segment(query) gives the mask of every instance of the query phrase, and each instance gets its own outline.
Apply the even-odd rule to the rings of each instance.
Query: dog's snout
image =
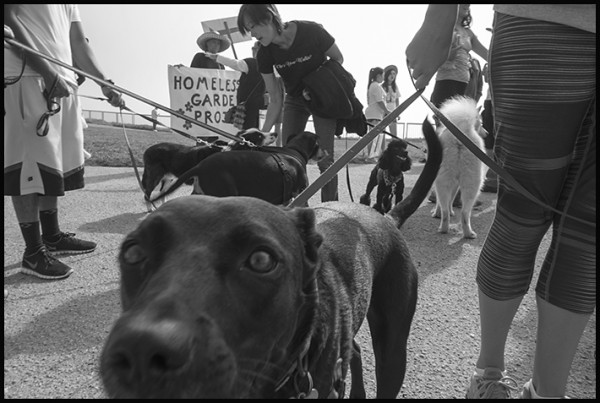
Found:
[[[155,391],[159,383],[172,377],[183,369],[191,358],[194,342],[194,331],[183,321],[172,319],[166,319],[150,322],[137,319],[132,321],[122,322],[115,326],[102,354],[101,365],[101,371],[104,375],[109,373],[121,383],[131,389],[130,391],[136,395],[143,396],[151,391]]]
[[[128,397],[143,398],[154,397],[188,398],[192,397],[221,398],[230,396],[236,374],[236,363],[219,326],[210,316],[190,311],[185,305],[165,298],[156,300],[141,311],[128,312],[119,319],[109,335],[100,358],[100,372],[105,389],[109,396],[119,398]]]

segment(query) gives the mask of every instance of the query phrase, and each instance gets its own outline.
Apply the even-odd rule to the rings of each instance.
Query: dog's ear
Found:
[[[306,261],[309,270],[305,270],[303,281],[304,285],[305,285],[313,279],[316,274],[317,264],[319,256],[319,249],[322,243],[323,239],[322,235],[317,232],[315,224],[316,220],[314,211],[309,208],[298,207],[288,210],[287,212],[296,225],[299,234],[303,241]]]

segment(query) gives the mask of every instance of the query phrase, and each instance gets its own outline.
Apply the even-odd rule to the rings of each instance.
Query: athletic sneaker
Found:
[[[502,372],[498,368],[489,367],[484,370],[484,376],[472,375],[470,379],[470,384],[466,394],[466,399],[511,399],[511,391],[515,391],[518,390],[517,382],[512,378],[502,375]]]
[[[74,233],[61,232],[57,241],[51,242],[43,238],[43,242],[49,252],[55,255],[68,254],[78,254],[89,253],[95,250],[97,244],[93,242],[83,240],[76,238]]]
[[[538,396],[533,386],[532,381],[531,379],[525,383],[523,387],[522,391],[520,394],[520,399],[546,399],[548,398]],[[561,397],[560,398],[561,399],[570,399],[569,397],[565,396]]]
[[[44,279],[50,280],[66,278],[73,272],[73,269],[56,259],[49,253],[45,247],[41,247],[38,251],[32,254],[23,256],[21,271],[22,273],[35,276]]]

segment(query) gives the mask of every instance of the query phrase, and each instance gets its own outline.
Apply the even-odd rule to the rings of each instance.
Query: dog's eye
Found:
[[[124,262],[130,265],[137,264],[145,260],[146,256],[144,252],[143,248],[134,242],[129,242],[124,244],[122,250],[122,255]]]
[[[272,254],[265,250],[255,250],[250,256],[247,260],[245,266],[249,269],[255,272],[260,273],[267,273],[273,270],[277,266],[277,261]]]

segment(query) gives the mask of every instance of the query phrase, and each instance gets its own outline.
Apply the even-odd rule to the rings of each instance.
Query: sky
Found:
[[[159,5],[79,4],[85,34],[89,39],[104,73],[119,86],[142,97],[170,107],[167,66],[179,64],[189,65],[194,55],[200,50],[195,41],[203,32],[201,22],[220,18],[237,17],[241,4]],[[427,8],[427,4],[360,4],[356,5],[302,4],[276,4],[284,22],[292,20],[308,20],[320,23],[334,38],[344,57],[344,67],[357,79],[355,93],[365,108],[369,69],[376,66],[384,68],[390,64],[395,64],[399,70],[397,81],[401,95],[400,102],[415,92],[405,62],[405,48],[422,24]],[[493,14],[492,4],[472,4],[471,9],[473,20],[471,28],[487,48],[492,34],[485,29],[492,26]],[[403,122],[420,123],[429,111],[423,100],[417,100],[400,116]],[[126,105],[136,113],[149,114],[153,107],[129,96],[125,96]],[[116,111],[107,102],[81,98],[83,109],[93,110]],[[254,39],[249,37],[249,41],[233,44],[238,58],[249,57]],[[80,90],[80,94],[98,97],[102,95],[97,85],[87,79]],[[235,58],[231,47],[221,54],[228,57]],[[424,92],[429,97],[434,85],[433,79]]]

